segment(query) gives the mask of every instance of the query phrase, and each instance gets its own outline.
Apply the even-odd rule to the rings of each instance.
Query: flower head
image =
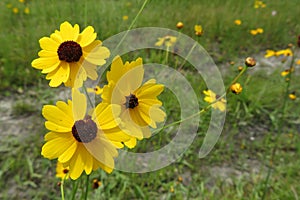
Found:
[[[200,36],[204,35],[203,34],[203,29],[201,25],[195,25],[194,27],[195,35]]]
[[[82,86],[82,84],[88,77],[94,81],[97,77],[96,66],[105,64],[105,59],[109,57],[110,53],[106,47],[101,46],[101,41],[96,39],[97,35],[94,31],[93,27],[89,26],[79,33],[79,27],[76,23],[73,27],[69,22],[65,22],[60,25],[60,31],[56,30],[50,37],[44,37],[39,40],[40,45],[42,49],[38,54],[41,57],[36,59],[31,63],[34,68],[42,70],[42,73],[47,74],[46,79],[50,80],[49,86],[53,87],[57,87],[63,83],[67,86],[77,88]]]
[[[24,13],[26,14],[30,14],[30,10],[27,6],[25,9],[24,7]]]
[[[245,60],[245,62],[246,66],[250,67],[254,67],[256,64],[256,60],[252,57],[247,57]]]
[[[266,53],[264,57],[267,58],[271,57],[276,55],[276,51],[272,50],[266,50]]]
[[[15,7],[12,9],[12,11],[14,14],[18,14],[19,13],[19,9]]]
[[[93,189],[97,189],[102,185],[101,181],[100,181],[97,179],[93,179],[92,187]]]
[[[158,38],[158,40],[155,44],[155,46],[161,46],[165,45],[166,47],[170,47],[174,45],[177,40],[177,38],[178,37],[172,36],[167,35],[167,36],[160,38]]]
[[[155,79],[151,79],[143,84],[142,83],[144,75],[144,69],[142,65],[142,60],[140,57],[135,61],[123,63],[122,59],[118,56],[114,58],[110,71],[107,74],[108,85],[104,86],[102,96],[103,102],[116,104],[121,106],[121,112],[120,117],[124,123],[127,133],[131,138],[130,142],[125,142],[125,145],[132,149],[136,144],[136,139],[149,138],[151,134],[149,126],[156,128],[156,123],[163,121],[166,115],[160,108],[163,103],[156,98],[163,90],[164,86],[160,84],[157,84]]]
[[[184,25],[182,22],[178,22],[176,25],[176,26],[178,29],[182,29]]]
[[[223,112],[226,110],[226,100],[223,98],[219,99],[220,97],[220,96],[215,94],[213,91],[209,90],[204,90],[203,92],[206,96],[204,97],[204,101],[208,102],[209,103],[213,103],[212,106],[215,109],[217,109]],[[217,100],[218,99],[220,100]]]
[[[234,23],[237,25],[241,25],[242,23],[242,21],[238,19],[234,20]]]
[[[87,88],[87,92],[92,93],[96,93],[94,94],[98,95],[102,94],[103,90],[103,88],[101,88],[98,86],[97,86],[93,88]]]
[[[70,100],[66,103],[61,101],[57,101],[56,106],[50,105],[43,106],[42,113],[46,120],[45,126],[50,132],[45,135],[45,139],[46,143],[43,145],[41,154],[48,159],[54,159],[58,158],[58,162],[61,162],[65,168],[69,167],[69,174],[72,179],[78,179],[84,170],[89,175],[93,170],[97,170],[99,167],[109,173],[114,169],[114,159],[112,159],[118,155],[116,148],[119,144],[122,146],[121,142],[131,139],[125,135],[118,127],[120,119],[116,117],[120,114],[120,106],[102,103],[98,104],[91,114],[86,114],[86,110],[87,104],[85,96],[75,89],[72,89],[72,101]]]
[[[69,177],[69,173],[68,175],[69,171],[69,167],[64,167],[62,163],[58,162],[57,161],[56,170],[56,177],[63,179],[68,179]]]
[[[292,50],[289,48],[281,50],[280,50],[275,53],[276,56],[284,55],[285,56],[292,56],[293,54]]]
[[[125,15],[122,17],[123,21],[129,20],[127,19],[130,18],[126,15]]]
[[[241,83],[236,83],[232,85],[231,86],[230,88],[231,90],[234,94],[240,94],[241,93],[243,89],[241,85],[239,84]]]
[[[291,70],[287,69],[281,72],[281,76],[283,76],[283,77],[288,75],[290,72],[290,71]]]
[[[289,98],[292,100],[295,100],[297,98],[295,92],[293,92],[289,94]]]

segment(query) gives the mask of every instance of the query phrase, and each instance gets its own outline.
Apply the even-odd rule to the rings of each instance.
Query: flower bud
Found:
[[[234,94],[237,94],[241,93],[243,88],[242,87],[240,84],[241,83],[236,83],[232,85],[231,86],[230,88],[231,90]]]
[[[178,29],[182,29],[184,25],[182,22],[178,22],[176,25],[176,26]]]
[[[252,57],[247,57],[245,60],[245,62],[246,66],[250,67],[254,67],[256,64],[256,60]]]

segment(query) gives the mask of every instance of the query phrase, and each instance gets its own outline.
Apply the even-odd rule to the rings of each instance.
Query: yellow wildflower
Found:
[[[266,53],[264,57],[267,58],[271,57],[276,55],[276,52],[273,50],[266,50]]]
[[[126,15],[125,15],[122,17],[123,21],[129,20],[127,19],[130,18]]]
[[[232,85],[231,86],[230,88],[231,90],[234,94],[240,94],[241,93],[243,89],[240,83],[236,83]]]
[[[238,19],[237,19],[233,22],[237,25],[241,25],[242,23],[242,21]]]
[[[203,29],[201,25],[196,25],[194,26],[195,34],[198,36],[202,36],[203,32]]]
[[[213,103],[212,106],[214,109],[218,109],[223,112],[226,110],[226,100],[224,98],[218,99],[220,98],[218,94],[217,96],[213,91],[209,90],[204,90],[203,92],[206,96],[205,95],[204,101],[208,102],[209,103]],[[220,99],[217,101],[215,100]]]
[[[155,46],[160,46],[164,45],[168,47],[172,46],[177,41],[177,37],[173,36],[171,36],[167,35],[167,36],[160,38],[158,38],[158,40],[155,44]]]

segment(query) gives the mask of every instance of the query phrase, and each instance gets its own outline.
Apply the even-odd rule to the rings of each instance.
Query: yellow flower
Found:
[[[176,25],[177,28],[179,29],[183,28],[184,24],[182,22],[178,22]]]
[[[7,9],[8,8],[12,8],[12,4],[8,3],[10,4],[6,4]]]
[[[238,19],[233,22],[237,25],[241,25],[242,23],[242,21]]]
[[[240,94],[241,93],[243,89],[241,85],[239,84],[241,83],[236,83],[232,85],[231,86],[230,88],[231,90],[234,94]]]
[[[168,47],[170,47],[175,44],[176,40],[177,42],[177,37],[173,36],[170,36],[168,35],[162,38],[158,38],[158,40],[155,44],[155,46],[160,46],[164,45]]]
[[[102,185],[101,181],[100,181],[97,179],[93,179],[92,187],[93,189],[97,189]]]
[[[15,7],[12,9],[13,14],[14,13],[15,14],[19,13],[19,9]]]
[[[276,55],[276,52],[273,50],[266,50],[266,53],[264,57],[267,58],[271,57]]]
[[[292,50],[289,48],[281,50],[280,50],[276,52],[276,56],[284,55],[285,56],[292,56],[293,54]]]
[[[24,3],[26,1],[24,0],[19,0],[20,3]]]
[[[265,31],[261,28],[257,28],[257,33],[263,34],[262,33]]]
[[[245,60],[245,65],[248,67],[254,67],[256,64],[256,60],[252,57],[247,57]]]
[[[121,18],[125,21],[128,20],[128,16],[126,15],[125,15]]]
[[[201,25],[195,25],[194,28],[195,33],[197,36],[201,36],[203,33],[203,29]]]
[[[83,83],[88,77],[94,81],[98,76],[96,70],[96,66],[105,64],[105,59],[109,57],[110,53],[106,47],[101,46],[102,42],[99,40],[95,40],[98,34],[94,33],[94,28],[90,26],[84,29],[82,33],[79,33],[79,27],[76,23],[73,27],[69,22],[65,22],[60,25],[60,31],[56,30],[50,37],[44,37],[39,40],[40,45],[42,49],[38,54],[41,57],[36,59],[31,63],[34,68],[42,70],[42,73],[47,74],[46,79],[50,80],[49,85],[52,87],[57,87],[63,83],[68,87],[81,87]]]
[[[103,88],[101,88],[98,86],[97,86],[93,88],[87,88],[87,92],[92,93],[96,93],[94,94],[98,95],[102,94],[103,90]]]
[[[291,72],[289,71],[291,70],[287,69],[281,72],[281,76],[283,76],[283,77],[289,74]]]
[[[265,31],[261,28],[257,28],[257,29],[250,30],[250,33],[253,35],[261,34]]]
[[[266,7],[266,3],[265,5],[262,1],[258,0],[256,0],[254,4],[254,8],[257,8],[255,9],[260,8],[265,8]]]
[[[292,100],[295,100],[297,98],[295,94],[295,92],[293,92],[289,94],[289,98]]]
[[[258,33],[256,29],[254,30],[250,30],[250,34],[254,35],[258,35],[256,34]]]
[[[300,65],[300,59],[295,62],[297,63],[295,64]]]
[[[223,98],[219,99],[221,100],[215,101],[220,97],[213,92],[214,91],[208,90],[204,90],[203,92],[206,96],[205,95],[204,101],[209,102],[207,103],[213,103],[213,104],[212,105],[212,106],[214,109],[218,109],[223,112],[226,110],[226,100]],[[213,102],[216,102],[214,103]]]
[[[58,162],[57,161],[56,170],[56,177],[63,179],[68,179],[69,177],[69,173],[68,175],[69,169],[69,167],[64,167],[62,163]]]
[[[107,74],[108,85],[104,86],[102,95],[103,103],[116,104],[121,106],[121,112],[120,117],[122,120],[128,135],[132,138],[129,142],[124,142],[127,147],[132,148],[136,145],[136,139],[150,138],[151,134],[149,126],[156,129],[156,122],[163,122],[166,115],[160,108],[163,103],[156,98],[163,90],[164,86],[160,84],[156,84],[156,79],[151,79],[142,85],[144,74],[144,70],[141,57],[135,61],[123,63],[122,59],[119,56],[115,57],[111,66],[111,70]]]
[[[30,12],[29,8],[27,6],[24,10],[25,15],[26,14],[29,14]]]
[[[117,118],[120,112],[120,106],[116,105],[101,103],[97,105],[91,115],[86,115],[86,110],[87,106],[86,97],[77,90],[73,88],[72,91],[72,101],[69,99],[67,103],[60,101],[56,102],[56,106],[52,105],[45,105],[42,110],[42,114],[47,121],[45,123],[45,127],[50,131],[45,136],[46,143],[43,145],[41,154],[48,159],[54,159],[58,158],[58,161],[62,163],[65,168],[69,167],[69,175],[71,179],[78,179],[84,170],[89,175],[93,170],[97,170],[99,167],[109,173],[114,169],[114,159],[112,159],[118,155],[115,144],[122,143],[120,142],[130,140],[118,127],[121,119]]]

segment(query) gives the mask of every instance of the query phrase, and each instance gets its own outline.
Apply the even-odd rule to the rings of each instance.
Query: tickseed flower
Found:
[[[260,8],[265,8],[266,6],[267,5],[262,2],[264,1],[256,0],[254,4],[254,8],[257,8],[255,9]]]
[[[24,10],[25,15],[26,14],[29,14],[30,12],[29,8],[27,6]]]
[[[69,167],[69,175],[72,180],[79,178],[84,170],[88,175],[94,170],[101,168],[108,173],[112,172],[114,165],[114,159],[112,159],[118,155],[116,148],[116,144],[129,140],[129,139],[118,127],[120,123],[120,119],[116,117],[120,114],[120,106],[116,105],[102,103],[98,104],[91,114],[87,116],[86,112],[87,104],[85,95],[81,94],[78,90],[73,88],[72,91],[72,101],[70,100],[66,103],[62,101],[58,101],[55,106],[53,105],[45,105],[42,110],[42,114],[47,121],[45,123],[45,127],[50,131],[45,136],[46,143],[43,145],[41,154],[48,159],[54,159],[58,158],[58,162],[62,163],[64,168]]]
[[[195,35],[200,36],[204,35],[203,34],[203,29],[201,25],[195,25],[194,27]]]
[[[261,28],[257,28],[257,29],[250,30],[250,34],[254,35],[261,34],[265,31]]]
[[[232,85],[231,86],[230,88],[231,90],[234,94],[240,94],[241,93],[243,89],[241,85],[239,84],[241,83],[236,83]]]
[[[226,110],[226,100],[223,98],[219,99],[221,100],[216,101],[216,100],[221,97],[217,95],[212,91],[210,90],[204,90],[203,92],[206,96],[204,97],[204,101],[205,101],[209,103],[213,103],[212,107],[215,109],[217,109],[223,112]],[[214,103],[212,102],[216,102]]]
[[[170,47],[174,45],[177,40],[177,37],[173,36],[171,36],[167,35],[167,36],[160,38],[158,38],[158,40],[155,44],[155,46],[160,46],[165,45],[166,47]]]
[[[238,66],[238,71],[241,71],[245,68],[243,66]]]
[[[64,167],[62,163],[58,162],[57,161],[56,170],[56,177],[57,177],[63,180],[64,179],[68,179],[69,177],[69,173],[68,175],[69,169],[69,167]]]
[[[124,21],[128,20],[128,16],[126,15],[125,15],[122,17],[123,21]]]
[[[18,14],[19,13],[19,9],[15,7],[12,9],[12,11],[14,14]]]
[[[87,88],[87,92],[92,93],[96,93],[94,94],[98,95],[102,94],[103,90],[103,88],[101,88],[98,86],[97,86],[93,88]]]
[[[266,53],[264,57],[267,58],[271,57],[276,55],[276,51],[272,50],[266,50]]]
[[[108,85],[104,86],[102,95],[103,103],[116,104],[121,106],[121,112],[120,117],[126,129],[126,133],[131,137],[130,141],[124,143],[127,147],[132,148],[136,145],[136,139],[150,138],[151,134],[149,126],[153,128],[157,128],[156,123],[159,122],[163,122],[166,116],[165,112],[160,109],[162,102],[156,98],[163,91],[164,87],[162,84],[157,84],[155,79],[150,79],[142,85],[144,74],[144,70],[141,57],[135,61],[123,63],[121,57],[116,56],[112,63],[110,71],[107,72]]]
[[[184,25],[182,22],[178,22],[176,25],[176,26],[178,29],[182,29]]]
[[[97,189],[102,185],[101,181],[100,181],[97,179],[93,179],[92,187],[93,189]]]
[[[234,20],[234,23],[237,25],[241,25],[242,23],[242,21],[238,19]]]
[[[20,3],[24,3],[26,1],[24,0],[19,0]]]
[[[8,8],[12,8],[12,4],[8,3],[10,4],[6,4],[7,9]]]
[[[288,75],[290,72],[290,71],[291,70],[287,69],[281,72],[281,76],[283,76],[283,77]]]
[[[293,92],[289,94],[289,98],[292,100],[295,100],[297,98],[295,94],[295,92]]]
[[[300,59],[295,62],[297,63],[295,64],[300,65]]]
[[[251,57],[247,57],[245,60],[245,62],[246,66],[250,67],[254,67],[256,64],[256,60],[255,59]]]
[[[292,56],[293,54],[292,50],[289,48],[281,50],[280,50],[275,53],[276,56],[284,55],[285,56]]]
[[[110,53],[106,47],[101,46],[102,42],[99,40],[95,40],[97,36],[92,26],[89,26],[79,33],[79,25],[75,24],[73,27],[69,22],[65,22],[60,25],[60,31],[56,30],[50,37],[44,37],[39,40],[40,45],[42,49],[38,54],[41,57],[36,59],[31,63],[34,68],[42,70],[42,73],[47,74],[46,79],[50,80],[49,85],[52,87],[57,87],[63,83],[68,87],[73,87],[77,88],[82,86],[83,83],[88,77],[94,81],[97,77],[96,66],[105,64],[105,59],[109,57]]]

